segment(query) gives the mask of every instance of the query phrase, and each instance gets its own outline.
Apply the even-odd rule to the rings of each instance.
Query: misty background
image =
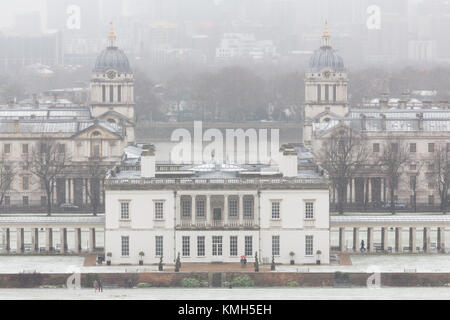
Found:
[[[76,88],[80,94],[72,94],[71,99],[74,103],[87,103],[90,74],[96,58],[105,47],[111,21],[117,34],[119,47],[125,51],[134,69],[136,81],[137,120],[157,121],[215,120],[277,120],[298,121],[301,117],[300,109],[304,99],[304,76],[310,56],[320,45],[320,38],[327,20],[332,45],[343,59],[350,78],[349,98],[352,105],[368,102],[386,93],[395,98],[407,92],[429,93],[426,98],[441,101],[450,101],[450,92],[446,85],[450,77],[450,37],[446,34],[450,27],[450,1],[436,0],[123,0],[17,0],[0,2],[0,99],[2,103],[28,101],[33,94],[57,99],[58,89]]]

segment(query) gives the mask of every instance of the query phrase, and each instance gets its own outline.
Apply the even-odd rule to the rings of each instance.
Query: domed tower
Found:
[[[134,76],[128,59],[125,53],[116,46],[116,35],[112,24],[109,35],[107,48],[101,52],[97,58],[92,72],[91,85],[91,107],[93,116],[101,120],[106,120],[111,123],[119,124],[126,129],[127,142],[134,142],[135,105],[134,100]]]
[[[348,78],[344,66],[343,60],[330,45],[330,38],[327,25],[326,24],[324,33],[322,37],[322,46],[316,51],[310,59],[308,71],[305,75],[305,94],[303,143],[311,145],[312,135],[312,124],[315,123],[327,122],[334,118],[344,117],[349,113],[347,90],[348,92]]]

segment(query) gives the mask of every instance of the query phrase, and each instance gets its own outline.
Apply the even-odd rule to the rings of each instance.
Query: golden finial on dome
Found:
[[[328,24],[326,20],[325,23],[325,27],[323,36],[325,37],[329,37]]]
[[[112,20],[110,23],[111,28],[110,26],[109,38],[110,37],[116,37],[115,31],[114,28]]]

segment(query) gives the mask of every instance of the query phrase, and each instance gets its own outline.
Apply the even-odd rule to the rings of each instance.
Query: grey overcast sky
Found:
[[[15,15],[35,11],[40,11],[45,15],[45,0],[0,0],[0,28],[11,27],[14,20]]]

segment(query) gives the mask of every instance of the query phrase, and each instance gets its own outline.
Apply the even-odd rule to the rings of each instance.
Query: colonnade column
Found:
[[[22,228],[17,228],[16,241],[17,248],[16,253],[24,253],[24,229]]]
[[[60,253],[62,253],[63,254],[67,252],[67,229],[65,228],[61,228],[60,231]]]
[[[373,228],[371,227],[370,226],[367,230],[367,248],[368,252],[372,253],[374,252],[373,235]]]
[[[80,253],[81,251],[81,228],[76,228],[74,231],[75,247],[74,252],[76,253]]]
[[[3,240],[2,247],[2,253],[6,254],[10,252],[10,229],[8,228],[3,228],[2,233]]]
[[[411,253],[415,253],[417,252],[416,245],[416,228],[414,227],[410,227],[409,232],[409,245]]]
[[[206,213],[207,225],[210,225],[211,223],[211,195],[207,195],[206,198]]]
[[[339,228],[339,248],[340,252],[344,252],[346,248],[345,247],[345,228],[341,228],[343,227]]]
[[[53,249],[53,232],[52,228],[47,228],[46,231],[46,252],[51,252]]]
[[[90,228],[89,231],[89,252],[92,253],[94,252],[96,247],[95,245],[96,243],[95,228]]]
[[[196,213],[196,196],[194,195],[192,196],[191,197],[192,206],[191,217],[191,224],[194,225],[195,225]]]
[[[228,226],[228,204],[229,198],[228,198],[229,196],[228,195],[224,195],[224,206],[223,219],[225,227],[227,224]]]
[[[243,223],[243,211],[244,213],[243,206],[244,206],[243,195],[241,194],[239,194],[239,223],[242,227]]]
[[[385,252],[388,250],[388,229],[386,227],[382,227],[384,228],[381,228],[381,249],[384,253]]]
[[[423,230],[423,249],[425,253],[429,253],[430,251],[430,229],[429,227],[425,227]]]
[[[353,229],[353,250],[354,252],[358,252],[360,251],[359,234],[359,228],[355,227]]]
[[[395,230],[395,252],[397,253],[401,253],[403,252],[402,239],[402,228],[398,227],[396,227]]]
[[[39,252],[39,228],[32,228],[31,231],[31,240],[32,244],[31,248],[32,252],[37,253]]]
[[[437,246],[438,252],[445,253],[445,228],[443,227],[439,227],[437,230]]]

